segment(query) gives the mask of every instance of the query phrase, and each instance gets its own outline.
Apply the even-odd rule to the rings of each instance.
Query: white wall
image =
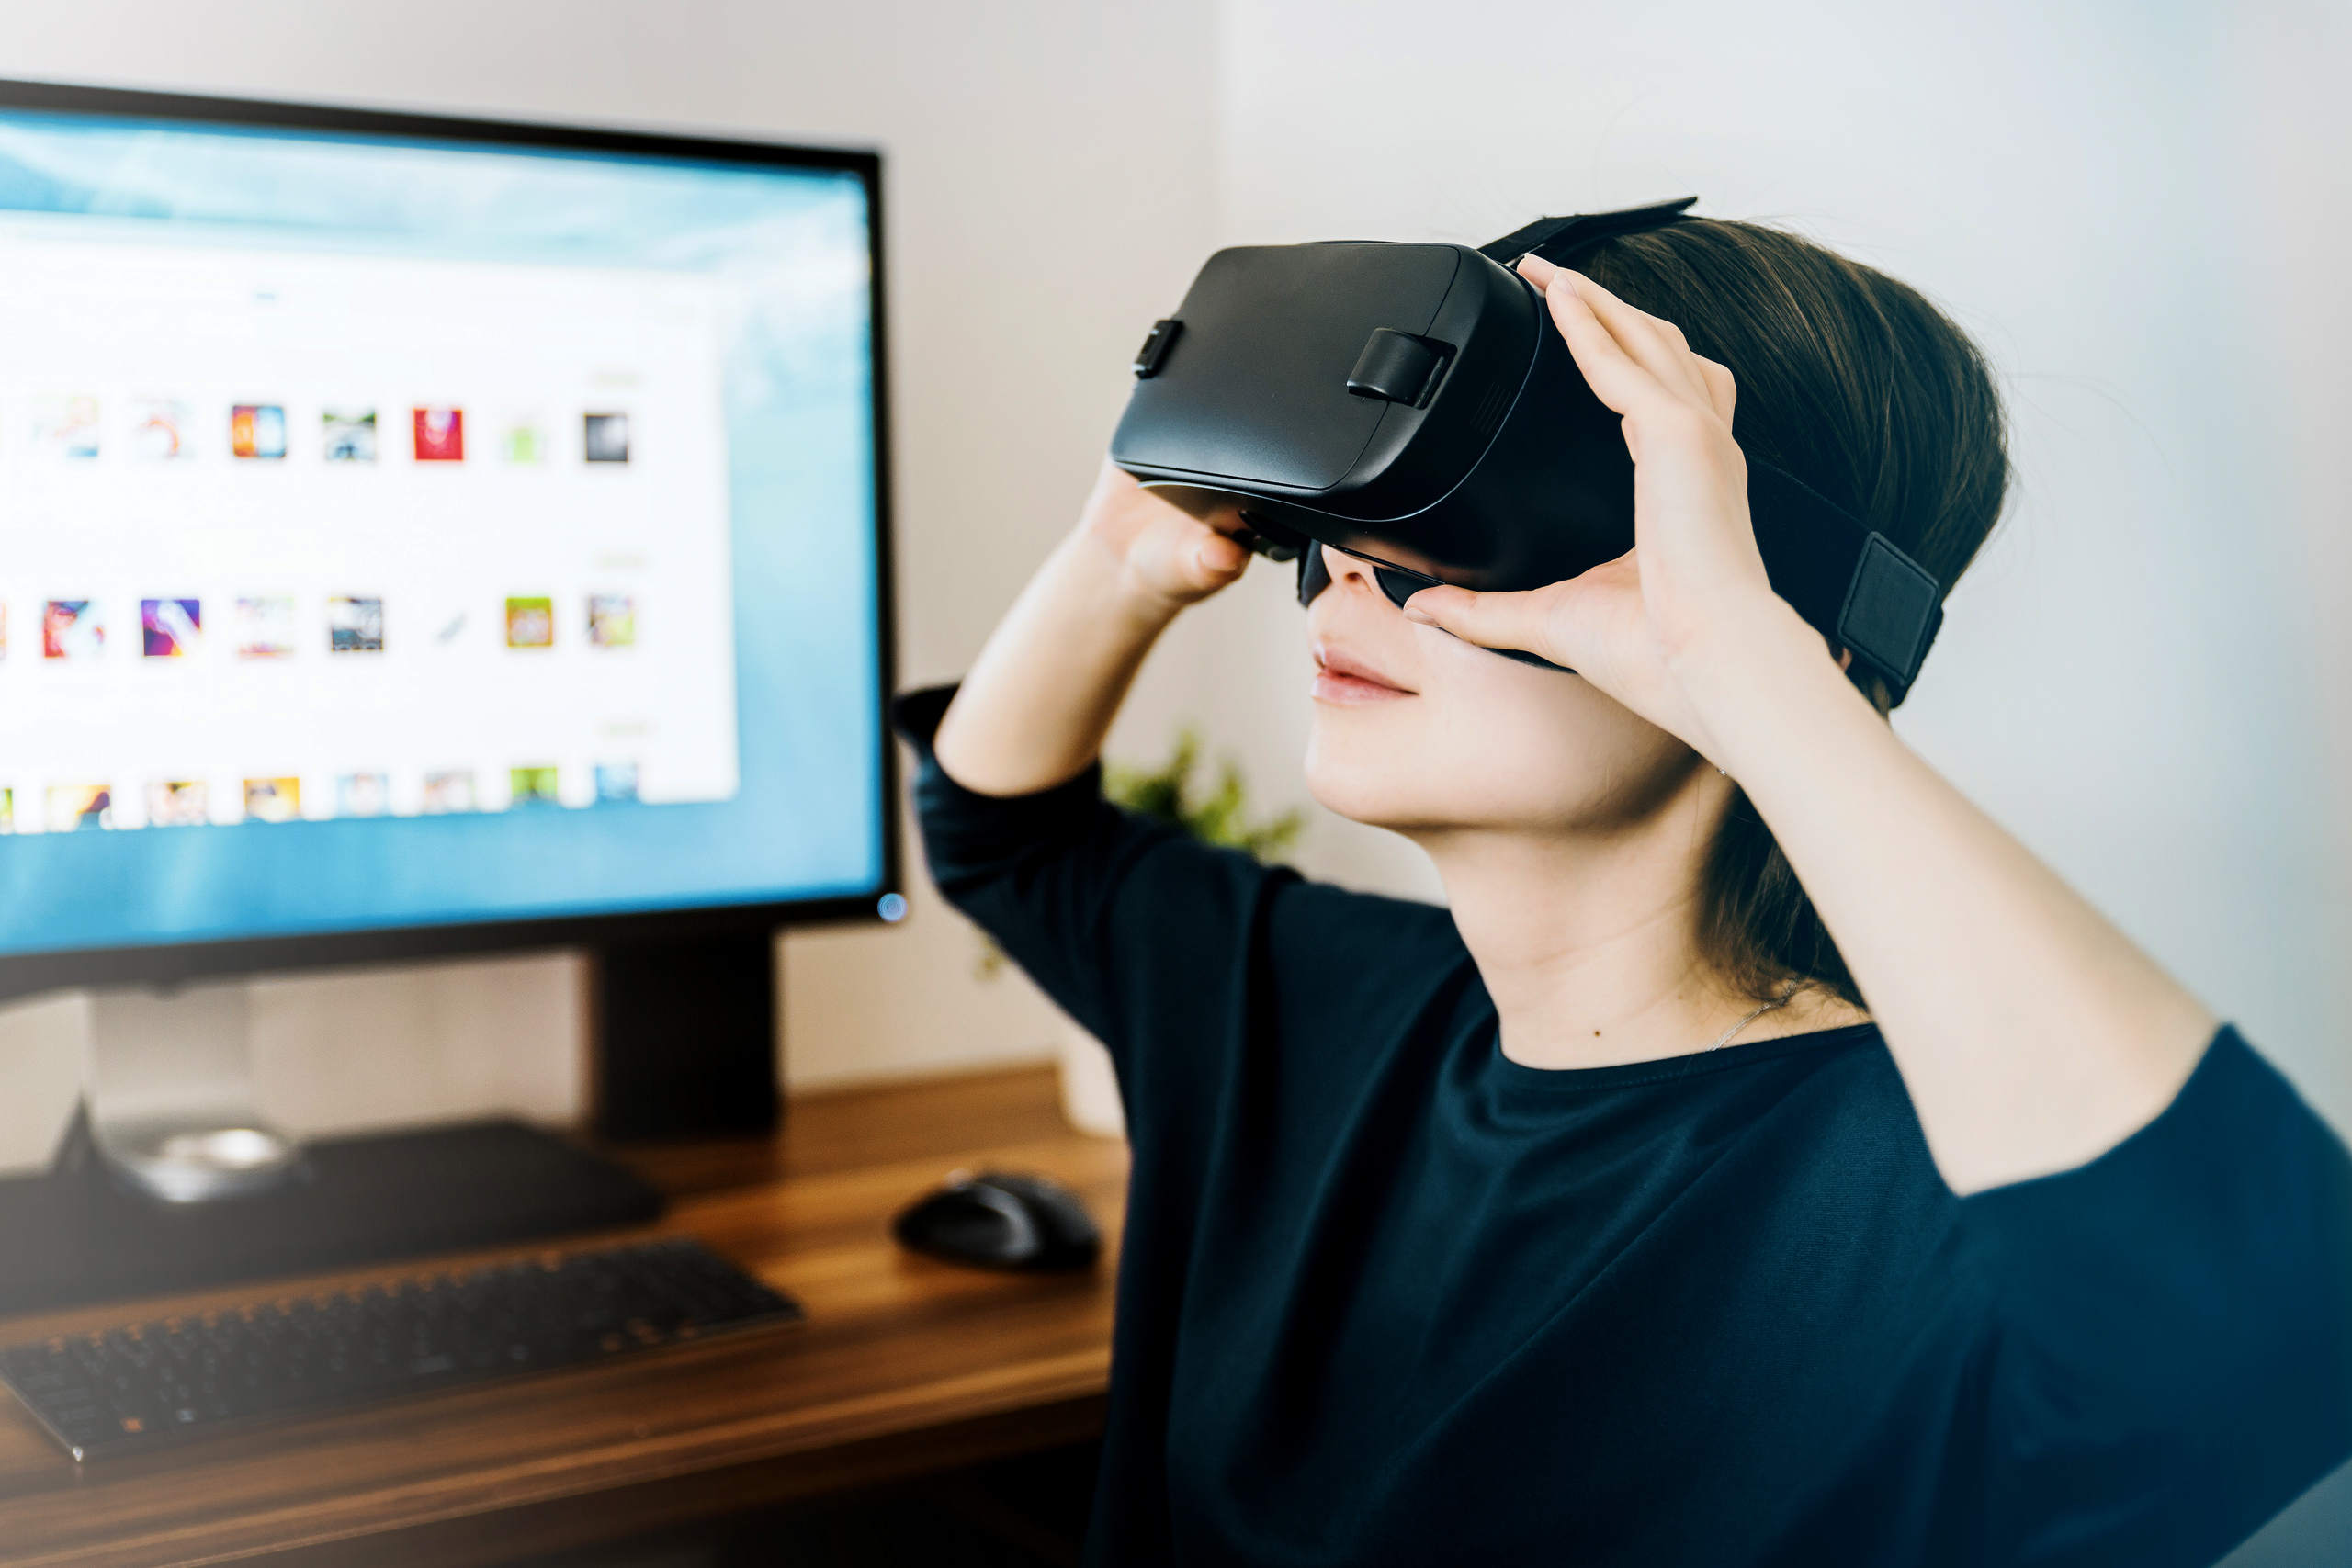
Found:
[[[2352,645],[2334,608],[2352,584],[2352,396],[2345,375],[2352,328],[2342,259],[2352,248],[2352,28],[2341,6],[2052,6],[2022,0],[1936,8],[1841,2],[1584,5],[1496,0],[1439,7],[1397,0],[1229,0],[1223,12],[1218,239],[1225,243],[1356,236],[1483,242],[1536,216],[1697,193],[1707,214],[1782,220],[1926,288],[1985,342],[2007,384],[2020,483],[2012,516],[1953,597],[1945,633],[1897,728],[2251,1035],[2340,1125],[2352,1126],[2352,1036],[2345,989],[2344,737],[2352,734]],[[2244,1564],[2340,1563],[2352,1539],[2352,1475],[2340,1476],[2245,1552]],[[1296,759],[1304,723],[1294,702],[1234,725],[1261,773]],[[1260,658],[1291,637],[1270,600],[1250,622]],[[1334,861],[1363,864],[1362,840],[1328,834]]]
[[[885,153],[895,415],[900,672],[907,682],[949,678],[966,665],[995,615],[1072,514],[1125,391],[1124,360],[1209,243],[1214,27],[1206,0],[1032,0],[1016,6],[550,0],[419,0],[399,6],[244,0],[227,12],[165,0],[84,0],[63,6],[0,0],[0,75],[878,146]],[[297,1127],[342,1127],[491,1108],[560,1115],[579,1101],[578,977],[571,960],[553,956],[273,983],[262,1001],[264,1094]],[[976,938],[931,895],[915,862],[912,917],[899,930],[796,934],[786,942],[787,1067],[797,1084],[1043,1054],[1056,1027],[1051,1010],[1017,976],[975,980]],[[38,1011],[0,1016],[0,1166],[40,1158],[71,1099],[58,1033]]]

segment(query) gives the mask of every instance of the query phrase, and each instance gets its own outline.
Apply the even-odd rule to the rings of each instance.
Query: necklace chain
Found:
[[[1792,987],[1787,992],[1757,1007],[1729,1027],[1706,1048],[1706,1052],[1714,1052],[1726,1044],[1750,1023],[1766,1012],[1786,1006],[1795,994],[1795,987]]]

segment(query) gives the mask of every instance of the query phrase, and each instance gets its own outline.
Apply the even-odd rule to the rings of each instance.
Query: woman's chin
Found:
[[[1396,818],[1397,769],[1393,761],[1384,763],[1380,757],[1318,733],[1310,735],[1303,773],[1308,794],[1317,804],[1340,817],[1372,827],[1392,827]]]

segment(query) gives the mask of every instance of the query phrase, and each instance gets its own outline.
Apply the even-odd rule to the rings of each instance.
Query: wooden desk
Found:
[[[636,1150],[627,1156],[673,1197],[670,1217],[646,1234],[689,1233],[806,1304],[807,1325],[444,1392],[345,1413],[299,1416],[165,1450],[76,1466],[0,1391],[0,1563],[122,1568],[265,1558],[275,1563],[472,1565],[618,1540],[693,1521],[1084,1438],[1099,1431],[1108,1372],[1113,1267],[1127,1166],[1125,1145],[1073,1134],[1061,1120],[1051,1070],[1026,1071],[796,1099],[777,1139]],[[1046,1172],[1083,1192],[1114,1245],[1095,1273],[1072,1277],[999,1276],[955,1269],[903,1253],[886,1235],[888,1215],[953,1168],[985,1165]],[[224,1305],[263,1293],[253,1286],[0,1320],[0,1344]],[[343,1285],[397,1270],[321,1275],[305,1284]]]

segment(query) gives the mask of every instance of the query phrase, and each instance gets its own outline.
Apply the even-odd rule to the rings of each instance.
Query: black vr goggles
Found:
[[[1633,468],[1617,415],[1594,396],[1550,320],[1544,298],[1510,267],[1529,253],[1563,265],[1602,239],[1673,224],[1696,197],[1624,211],[1543,220],[1484,246],[1354,242],[1224,249],[1206,262],[1175,316],[1157,323],[1135,360],[1136,386],[1111,447],[1117,466],[1197,515],[1227,503],[1241,508],[1252,547],[1280,561],[1298,558],[1303,605],[1329,583],[1317,542],[1366,560],[1392,602],[1441,581],[1482,591],[1528,590],[1567,579],[1623,554],[1634,544]],[[1759,549],[1774,591],[1902,700],[1941,623],[1940,584],[1892,543],[1785,472],[1750,460],[1748,498]],[[1532,653],[1507,655],[1550,668]]]

